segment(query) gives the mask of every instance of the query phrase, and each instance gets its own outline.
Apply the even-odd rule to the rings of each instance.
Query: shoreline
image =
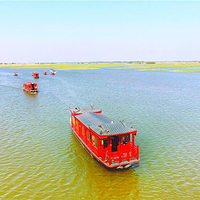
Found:
[[[105,68],[114,68],[118,67],[118,69],[136,69],[139,71],[163,71],[184,72],[188,72],[199,73],[200,71],[200,62],[160,62],[154,63],[148,64],[150,63],[126,62],[122,62],[120,63],[114,62],[112,63],[78,63],[58,64],[52,63],[46,64],[40,64],[35,63],[29,64],[20,64],[14,63],[8,64],[0,64],[0,68],[25,69],[25,68],[34,69],[50,69],[52,68],[56,70],[91,70]]]

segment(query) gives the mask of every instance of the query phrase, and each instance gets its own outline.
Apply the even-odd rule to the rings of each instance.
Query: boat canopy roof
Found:
[[[77,115],[76,118],[82,122],[87,128],[91,128],[94,131],[99,135],[115,135],[120,134],[129,133],[134,131],[134,129],[127,126],[126,125],[124,122],[115,122],[110,119],[102,114],[95,113],[91,112],[87,112],[80,115]]]
[[[72,112],[78,114],[90,112],[101,112],[101,110],[97,109],[92,106],[87,106],[89,107],[77,107],[73,109],[71,109]]]
[[[28,82],[24,83],[24,84],[28,85],[33,84],[35,85],[37,83]]]

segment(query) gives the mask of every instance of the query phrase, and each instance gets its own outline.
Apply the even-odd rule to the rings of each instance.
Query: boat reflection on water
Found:
[[[38,95],[31,95],[25,91],[24,90],[24,94],[27,98],[28,99],[37,99],[38,97]]]

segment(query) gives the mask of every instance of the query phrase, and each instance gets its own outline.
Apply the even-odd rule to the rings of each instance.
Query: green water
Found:
[[[199,199],[200,193],[200,105],[200,74],[164,72],[142,72],[126,69],[114,69],[57,71],[56,76],[43,75],[43,70],[39,68],[41,78],[35,81],[31,75],[32,69],[18,69],[19,77],[12,76],[15,70],[1,67],[0,72],[0,169],[0,199],[184,199]],[[122,171],[109,171],[88,155],[71,132],[69,121],[70,116],[69,108],[80,106],[86,106],[91,104],[102,109],[104,114],[115,121],[124,120],[128,124],[132,125],[139,131],[135,141],[140,147],[140,163],[138,167]],[[23,82],[33,81],[38,83],[39,95],[29,95],[22,90]]]

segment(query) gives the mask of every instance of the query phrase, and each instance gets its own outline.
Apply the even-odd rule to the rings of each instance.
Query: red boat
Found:
[[[56,73],[57,72],[53,69],[50,70],[51,75],[55,75]]]
[[[18,73],[16,72],[14,72],[14,76],[18,76]]]
[[[40,78],[39,77],[39,73],[36,71],[32,73],[32,76],[36,79]]]
[[[42,73],[45,75],[47,75],[47,72],[45,71]]]
[[[95,158],[105,166],[109,168],[115,168],[120,169],[127,168],[139,162],[139,146],[135,146],[135,136],[138,132],[133,127],[129,127],[123,122],[115,122],[110,119],[102,114],[102,110],[96,109],[92,106],[90,107],[78,107],[70,110],[71,114],[71,127],[75,135],[79,141],[87,151],[91,155]]]
[[[23,84],[23,90],[30,93],[31,94],[37,94],[38,92],[38,88],[37,83],[27,82]]]

